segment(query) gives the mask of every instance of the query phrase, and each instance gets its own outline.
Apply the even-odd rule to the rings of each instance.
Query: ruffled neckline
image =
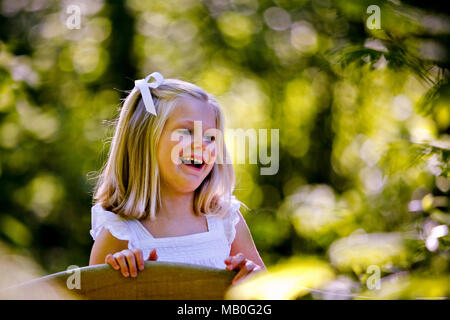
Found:
[[[146,235],[149,238],[154,241],[168,241],[178,239],[184,239],[199,238],[210,235],[212,232],[214,228],[214,224],[211,220],[211,216],[205,215],[207,221],[207,225],[208,231],[203,232],[184,235],[180,236],[164,237],[154,237],[150,232],[143,224],[140,220],[136,220],[136,221],[138,225]]]

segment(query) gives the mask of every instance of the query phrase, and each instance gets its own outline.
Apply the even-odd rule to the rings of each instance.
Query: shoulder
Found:
[[[130,234],[131,236],[129,219],[123,218],[115,213],[104,209],[100,204],[97,204],[92,207],[91,212],[91,223],[92,227],[90,233],[93,239],[96,240],[104,230],[107,230],[111,235],[120,240],[130,240]]]
[[[225,235],[227,239],[230,246],[234,240],[239,223],[240,224],[246,224],[244,218],[241,213],[240,210],[242,203],[233,196],[232,196],[228,204],[228,210],[222,218],[224,229]]]

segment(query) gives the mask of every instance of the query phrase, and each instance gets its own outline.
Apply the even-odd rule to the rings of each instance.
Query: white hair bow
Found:
[[[135,88],[139,89],[146,109],[148,112],[156,116],[156,111],[151,94],[150,88],[157,88],[164,80],[163,76],[159,72],[154,72],[146,77],[145,79],[135,80]],[[156,81],[148,83],[151,78],[154,78]]]

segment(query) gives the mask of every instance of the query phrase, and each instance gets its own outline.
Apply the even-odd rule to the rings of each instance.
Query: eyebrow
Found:
[[[194,120],[190,120],[186,119],[187,120],[181,120],[174,123],[174,126],[178,126],[188,124],[192,125],[193,128],[194,126]],[[212,127],[211,127],[207,125],[202,121],[202,128],[207,130],[210,129],[216,129],[216,126]],[[198,121],[197,119],[196,121]]]

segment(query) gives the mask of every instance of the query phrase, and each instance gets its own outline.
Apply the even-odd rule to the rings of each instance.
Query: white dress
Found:
[[[147,259],[151,251],[155,248],[158,256],[158,261],[188,263],[222,269],[226,267],[224,260],[230,255],[231,245],[235,237],[236,230],[235,227],[239,220],[238,211],[240,207],[240,203],[233,197],[231,209],[223,218],[211,215],[206,215],[208,227],[208,231],[206,232],[174,237],[154,238],[138,219],[125,219],[114,213],[106,210],[99,204],[92,207],[92,227],[90,233],[94,240],[95,240],[103,228],[107,228],[113,236],[119,239],[128,241],[128,248],[133,249],[137,248],[142,250],[144,259]]]

